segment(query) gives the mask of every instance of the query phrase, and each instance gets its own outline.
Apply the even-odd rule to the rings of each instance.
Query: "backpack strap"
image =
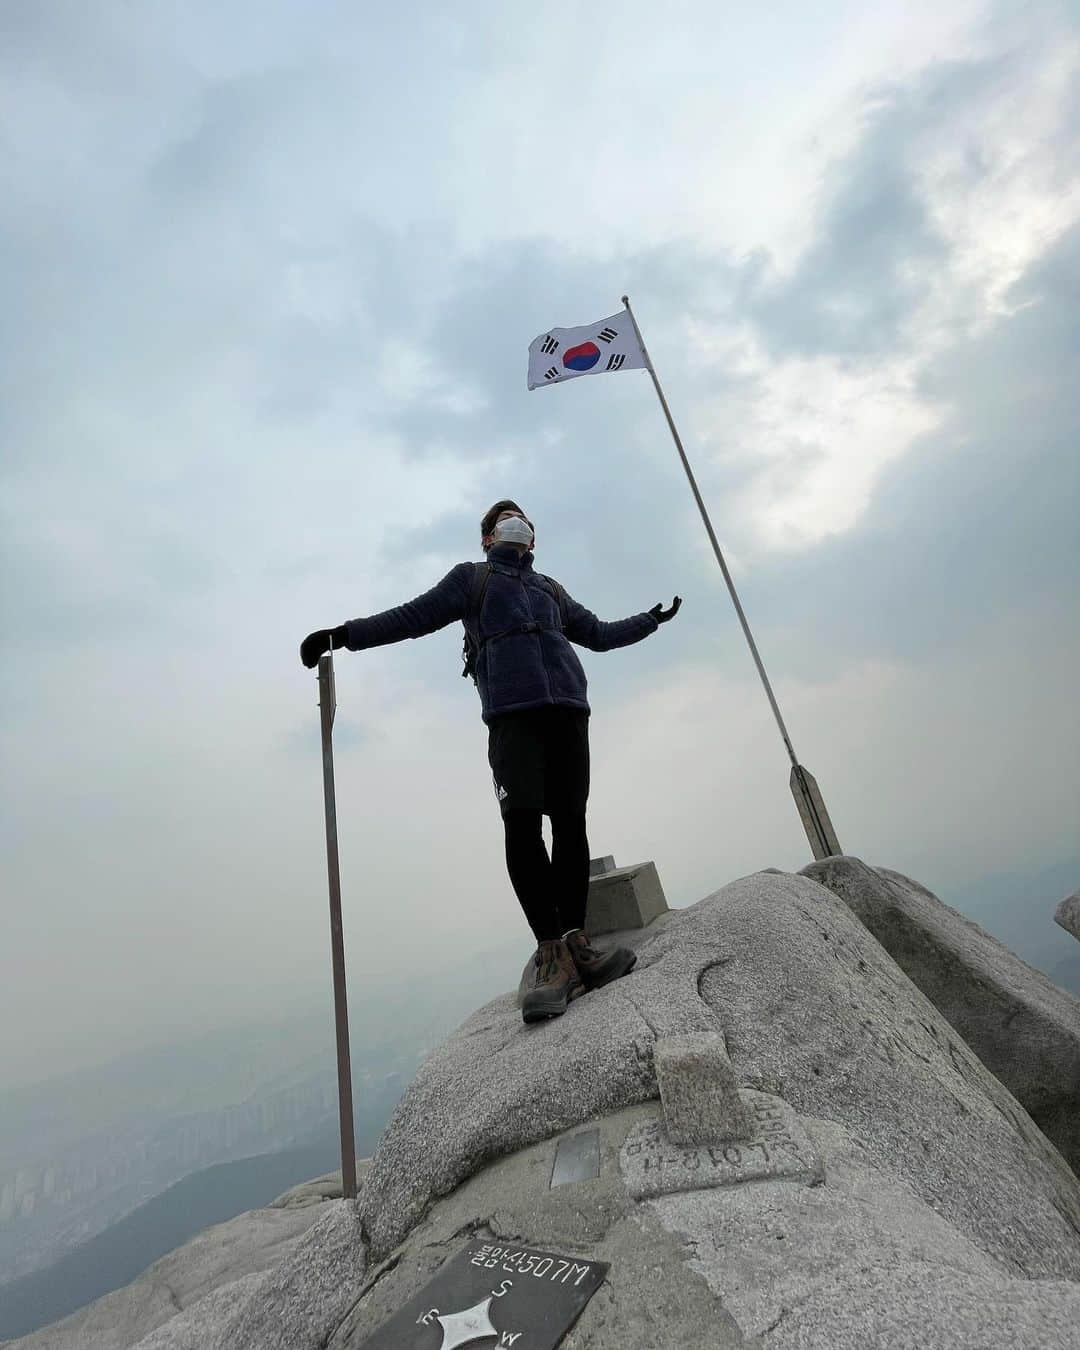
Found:
[[[486,561],[473,563],[474,570],[466,612],[465,620],[474,619],[478,622],[487,588],[493,568],[492,562]],[[476,662],[482,642],[474,639],[465,621],[462,656],[463,662],[462,678],[476,678]]]
[[[474,571],[466,617],[479,618],[485,593],[489,582],[492,570],[492,564],[487,561],[473,563]]]
[[[559,610],[561,631],[565,629],[567,623],[566,594],[564,588],[553,578],[544,574],[536,573],[540,578],[548,583],[551,587]]]

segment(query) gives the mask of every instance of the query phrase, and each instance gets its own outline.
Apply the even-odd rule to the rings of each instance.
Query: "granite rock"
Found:
[[[1018,1100],[1075,1170],[1080,1173],[1080,999],[1060,988],[972,922],[917,883],[891,870],[871,867],[854,857],[839,857],[808,865],[801,872],[825,885],[849,907],[981,1060]]]
[[[1031,1119],[835,894],[804,876],[759,874],[739,880],[688,910],[673,912],[658,933],[638,946],[638,967],[626,978],[578,999],[556,1021],[525,1028],[509,995],[481,1008],[425,1062],[401,1100],[377,1148],[359,1207],[374,1260],[384,1260],[438,1197],[451,1191],[486,1162],[598,1116],[659,1095],[652,1053],[658,1038],[704,1031],[722,1032],[741,1085],[782,1096],[800,1113],[847,1125],[884,1169],[896,1173],[965,1235],[1016,1271],[1045,1279],[1080,1275],[1080,1195],[1076,1179]]]
[[[624,1350],[628,1346],[665,1350],[753,1346],[776,1350],[888,1350],[897,1346],[921,1350],[998,1350],[1003,1344],[1035,1350],[1075,1350],[1080,1322],[1080,1283],[1066,1279],[1030,1279],[998,1262],[878,1160],[843,1125],[783,1109],[783,1128],[807,1150],[802,1171],[786,1171],[786,1159],[776,1158],[772,1174],[754,1167],[715,1186],[687,1187],[685,1177],[667,1173],[660,1184],[643,1189],[635,1141],[652,1138],[665,1150],[657,1102],[648,1102],[597,1118],[601,1163],[598,1177],[550,1188],[559,1136],[490,1163],[432,1206],[390,1257],[370,1272],[363,1292],[328,1343],[328,1350],[361,1350],[369,1336],[421,1290],[447,1259],[474,1243],[497,1256],[529,1243],[577,1259],[610,1261],[610,1275],[563,1342],[565,1350]],[[764,1103],[767,1095],[745,1090],[748,1099]]]
[[[562,1017],[543,1023],[523,1025],[515,995],[503,995],[479,1009],[419,1067],[380,1138],[359,1206],[374,1261],[383,1260],[439,1195],[444,1195],[488,1161],[598,1115],[659,1096],[651,1052],[657,1036],[716,1028],[716,1021],[697,993],[696,956],[709,957],[709,937],[702,952],[680,958],[687,932],[686,912],[665,914],[657,930],[622,931],[612,941],[637,947],[638,963],[631,975],[574,1000]]]
[[[1054,916],[1055,922],[1075,937],[1080,939],[1080,890],[1062,900],[1056,908]]]
[[[270,1203],[270,1208],[302,1208],[332,1200],[342,1198],[342,1178],[339,1170],[292,1187]],[[363,1184],[363,1180],[370,1165],[370,1158],[356,1161],[356,1172],[358,1187]]]
[[[815,1346],[823,1350],[908,1347],[924,1350],[995,1350],[1005,1345],[1033,1350],[1063,1350],[1077,1345],[1080,1285],[1070,1280],[1028,1280],[1006,1270],[896,1176],[879,1165],[845,1127],[805,1116],[801,1122],[813,1139],[824,1164],[824,1184],[810,1186],[765,1180],[717,1194],[708,1191],[674,1194],[648,1203],[664,1227],[684,1237],[687,1260],[747,1337],[773,1350]]]
[[[80,1350],[91,1345],[97,1350],[125,1350],[185,1309],[199,1303],[221,1285],[231,1287],[237,1280],[255,1278],[278,1264],[284,1255],[319,1218],[318,1208],[290,1209],[266,1209],[252,1211],[207,1229],[155,1263],[129,1285],[108,1294],[63,1319],[11,1343],[23,1350]]]
[[[235,1350],[239,1347],[256,1347],[260,1350],[321,1350],[362,1292],[366,1262],[354,1202],[342,1200],[328,1202],[314,1211],[319,1218],[274,1268],[220,1288],[135,1344],[139,1350]]]

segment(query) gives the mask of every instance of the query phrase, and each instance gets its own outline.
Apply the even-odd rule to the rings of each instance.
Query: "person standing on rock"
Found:
[[[637,643],[677,614],[682,599],[616,622],[602,622],[556,582],[533,569],[535,529],[515,501],[496,502],[480,520],[485,563],[460,562],[432,589],[404,605],[309,634],[299,647],[302,663],[312,669],[323,652],[343,647],[355,651],[430,634],[458,620],[464,624],[466,668],[477,684],[489,733],[489,758],[504,825],[506,861],[511,882],[538,945],[529,970],[521,1008],[525,1023],[562,1015],[570,999],[629,973],[637,957],[624,947],[601,953],[588,940],[584,928],[589,881],[589,848],[586,830],[589,764],[587,680],[572,643],[600,652]],[[542,816],[551,820],[552,846],[550,858],[542,837]]]

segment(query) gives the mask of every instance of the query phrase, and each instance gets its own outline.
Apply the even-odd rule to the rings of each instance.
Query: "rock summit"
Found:
[[[355,1350],[371,1346],[565,1346],[567,1350],[686,1347],[871,1348],[1080,1347],[1080,1183],[1066,1159],[1080,1105],[1080,1003],[1031,970],[907,878],[848,859],[831,859],[800,874],[757,872],[617,940],[637,947],[634,974],[574,1001],[559,1020],[526,1028],[511,993],[480,1008],[419,1068],[382,1136],[356,1203],[332,1200],[277,1265],[220,1285],[131,1343],[143,1350]],[[27,1339],[59,1350],[73,1342]]]

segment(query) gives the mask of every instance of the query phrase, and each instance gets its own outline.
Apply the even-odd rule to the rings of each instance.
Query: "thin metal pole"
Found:
[[[336,698],[332,651],[320,656],[318,665],[327,859],[329,885],[330,925],[336,1033],[343,1197],[352,1199],[356,1197],[355,1145],[348,1018],[343,939],[332,730],[336,708]]]
[[[621,299],[630,317],[665,417],[674,441],[718,563],[721,569],[756,666],[793,767],[798,768],[798,761],[772,689],[707,511],[664,394],[631,307],[628,296],[624,295]]]

